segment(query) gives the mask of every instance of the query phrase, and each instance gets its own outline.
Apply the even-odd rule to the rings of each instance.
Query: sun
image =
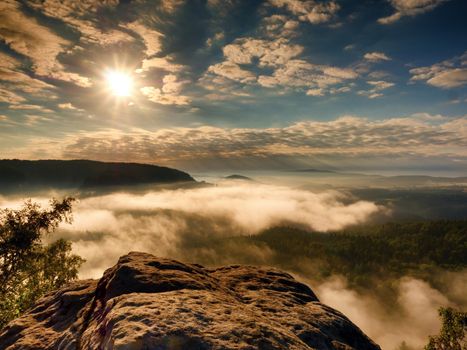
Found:
[[[110,90],[112,94],[118,97],[128,97],[131,95],[133,87],[133,80],[130,74],[124,72],[113,70],[108,70],[105,74],[106,81]]]

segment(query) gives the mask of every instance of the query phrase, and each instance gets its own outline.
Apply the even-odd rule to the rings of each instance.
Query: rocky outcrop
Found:
[[[132,349],[239,349],[347,349],[369,350],[380,349],[340,312],[320,303],[310,288],[294,279],[288,274],[274,269],[245,266],[232,266],[210,269],[194,264],[185,264],[172,260],[158,258],[148,254],[134,252],[120,258],[115,266],[107,270],[99,281],[91,280],[79,281],[43,298],[26,314],[10,323],[0,334],[0,349],[17,350],[64,349]]]

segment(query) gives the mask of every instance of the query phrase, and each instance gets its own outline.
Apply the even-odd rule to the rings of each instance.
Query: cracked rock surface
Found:
[[[319,302],[310,288],[294,279],[288,274],[275,269],[237,265],[211,269],[194,264],[186,264],[173,260],[159,258],[145,253],[132,252],[120,258],[117,264],[106,271],[100,280],[86,280],[78,281],[44,297],[24,315],[8,324],[0,335],[0,349],[19,350],[61,349],[65,350],[94,349],[140,350],[147,349],[175,350],[198,349],[252,350],[257,349],[303,349],[375,350],[380,348],[375,344],[341,313]]]

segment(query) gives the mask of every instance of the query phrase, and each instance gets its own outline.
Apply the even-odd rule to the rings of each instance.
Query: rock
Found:
[[[0,335],[0,349],[19,350],[61,349],[65,350],[84,349],[113,349],[117,350],[168,349],[227,349],[243,350],[252,349],[350,349],[367,350],[380,349],[340,312],[320,303],[310,288],[294,279],[288,274],[274,269],[238,265],[211,269],[194,264],[185,264],[172,260],[158,258],[149,254],[133,252],[120,258],[115,266],[107,270],[99,281],[91,280],[79,281],[46,296],[24,315],[8,324]]]

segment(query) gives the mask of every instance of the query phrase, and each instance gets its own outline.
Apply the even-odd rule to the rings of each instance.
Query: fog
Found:
[[[336,191],[315,192],[274,185],[268,185],[251,182],[225,182],[218,185],[188,189],[154,190],[139,193],[121,192],[83,197],[76,202],[73,209],[74,222],[70,225],[62,223],[57,233],[47,239],[65,238],[73,241],[73,251],[87,260],[80,271],[80,278],[99,278],[105,269],[114,264],[120,256],[132,251],[142,251],[165,257],[211,265],[242,263],[273,265],[274,252],[254,246],[229,244],[227,251],[218,251],[209,242],[230,236],[251,235],[276,225],[291,224],[318,231],[338,230],[347,226],[366,222],[376,215],[389,214],[388,209],[369,201],[358,200],[347,193]],[[293,271],[288,271],[309,284],[323,302],[340,310],[386,350],[397,349],[403,340],[414,349],[420,349],[426,344],[428,335],[437,333],[440,325],[437,313],[438,306],[452,305],[459,307],[467,307],[462,291],[466,284],[467,272],[445,273],[442,277],[447,287],[442,292],[422,280],[406,277],[397,281],[397,302],[391,305],[372,291],[357,291],[349,288],[344,277],[335,276],[323,282],[316,282],[313,278],[313,266],[309,266],[309,275],[298,275]],[[18,208],[24,198],[0,197],[0,207]],[[51,196],[40,196],[32,200],[46,205]]]
[[[467,270],[455,273],[449,273],[452,285],[446,285],[447,290],[443,293],[431,286],[427,282],[410,277],[404,277],[396,282],[397,292],[397,299],[395,304],[386,304],[371,291],[361,292],[350,289],[344,277],[340,276],[334,276],[325,282],[318,285],[313,286],[313,282],[308,281],[322,302],[331,306],[341,311],[384,349],[397,349],[403,340],[410,349],[422,349],[428,342],[428,335],[439,334],[440,323],[437,310],[442,306],[450,306],[462,309],[467,308],[467,297],[459,298],[449,296],[453,293],[458,293],[459,291],[456,285],[463,284],[464,293],[467,274]],[[307,278],[301,278],[306,282]]]
[[[118,257],[130,251],[143,251],[167,257],[185,257],[185,252],[195,242],[236,235],[251,235],[273,226],[286,223],[300,225],[309,229],[324,231],[341,229],[346,226],[365,222],[370,217],[386,209],[371,202],[358,200],[338,191],[314,192],[290,188],[285,186],[269,185],[251,182],[228,181],[218,185],[185,189],[167,189],[151,190],[140,193],[121,192],[80,198],[75,204],[73,210],[74,221],[72,225],[60,225],[59,236],[73,241],[73,250],[87,260],[80,273],[81,278],[99,277],[104,269],[115,263]],[[0,206],[14,208],[21,206],[22,198],[11,199],[3,197],[0,201]],[[34,201],[45,205],[50,197],[35,197]],[[204,257],[209,253],[200,248],[196,253]],[[232,255],[232,260],[236,260],[236,256]]]

